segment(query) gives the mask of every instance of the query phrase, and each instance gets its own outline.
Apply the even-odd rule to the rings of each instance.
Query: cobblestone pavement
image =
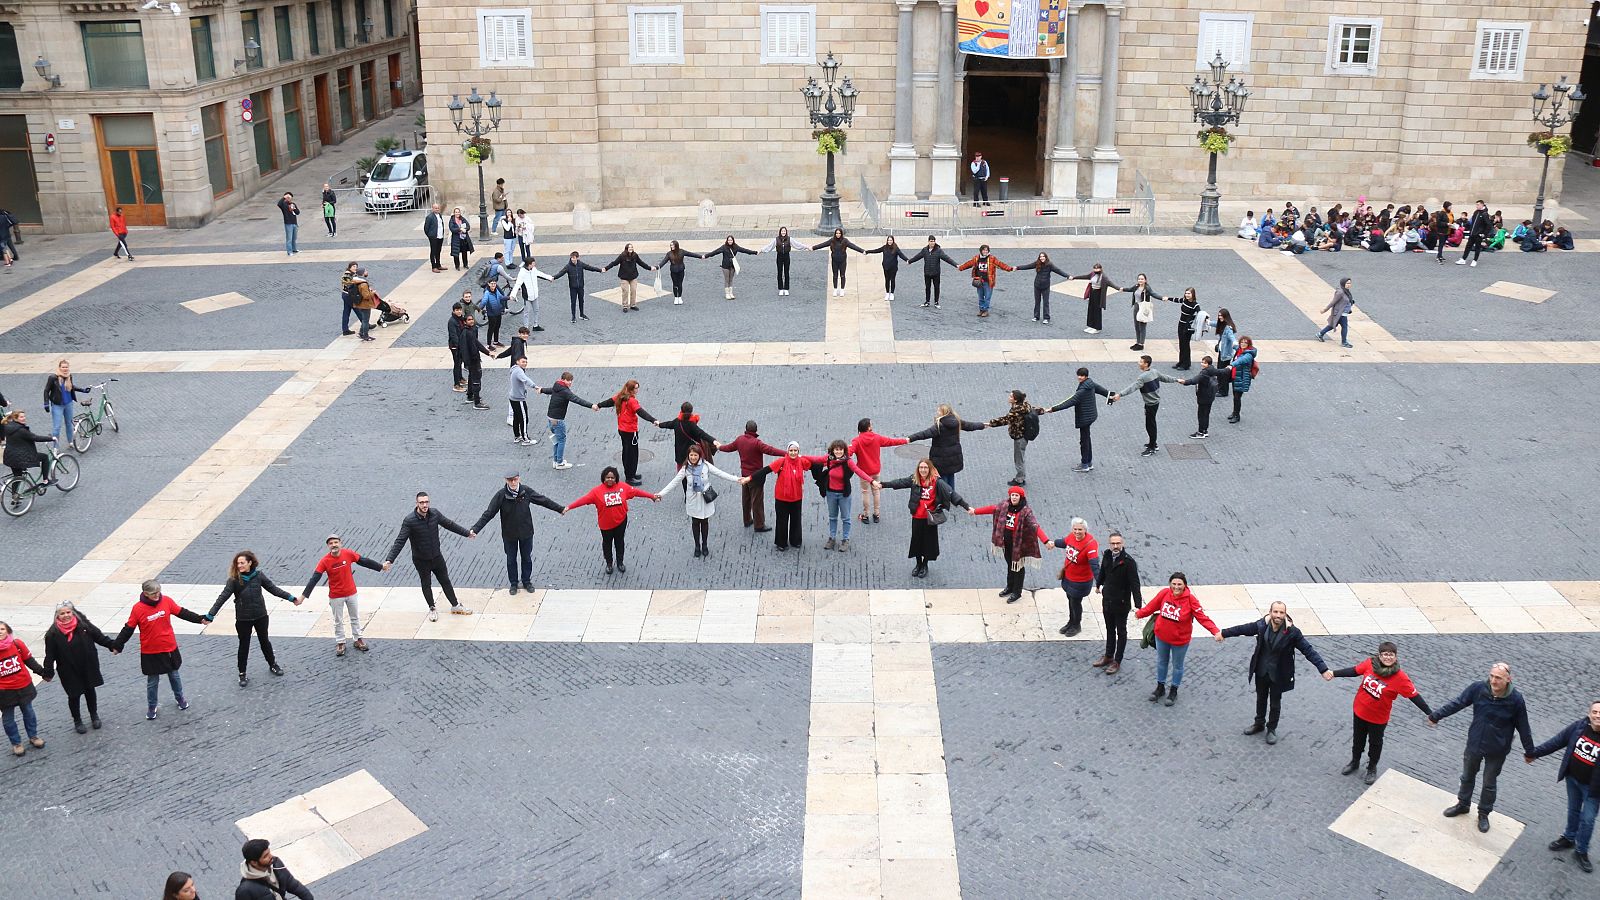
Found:
[[[967,897],[1045,896],[1067,898],[1115,896],[1456,898],[1465,893],[1326,829],[1364,791],[1358,777],[1337,774],[1349,756],[1352,679],[1323,683],[1303,661],[1295,692],[1285,695],[1278,746],[1239,734],[1252,718],[1254,693],[1244,683],[1251,644],[1243,637],[1218,646],[1208,639],[1192,644],[1180,701],[1173,709],[1144,701],[1153,683],[1153,651],[1138,651],[1136,634],[1123,671],[1112,679],[1089,667],[1090,647],[1063,652],[1060,645],[937,645],[934,649],[962,890]],[[1443,704],[1500,658],[1512,661],[1516,685],[1528,700],[1535,741],[1542,741],[1580,716],[1589,691],[1581,685],[1593,642],[1581,637],[1398,637],[1402,665],[1431,705]],[[1565,827],[1565,794],[1555,782],[1553,756],[1529,768],[1513,755],[1501,776],[1498,810],[1529,826],[1479,889],[1478,897],[1586,897],[1595,883],[1562,854],[1550,854],[1543,846]],[[1456,788],[1468,716],[1464,712],[1433,729],[1410,703],[1396,702],[1380,767],[1394,768],[1448,792]],[[1370,638],[1323,636],[1314,643],[1331,667],[1350,666],[1374,651]]]

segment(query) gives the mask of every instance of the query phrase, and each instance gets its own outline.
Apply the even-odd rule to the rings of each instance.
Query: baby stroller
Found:
[[[407,311],[391,304],[380,297],[376,307],[380,314],[377,324],[380,327],[386,327],[393,322],[402,322],[409,323],[410,317]]]

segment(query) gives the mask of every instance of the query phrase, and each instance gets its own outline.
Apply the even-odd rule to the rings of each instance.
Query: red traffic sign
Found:
[[[244,109],[241,113],[241,118],[243,122],[248,124],[253,122],[253,115],[252,111],[248,109]]]

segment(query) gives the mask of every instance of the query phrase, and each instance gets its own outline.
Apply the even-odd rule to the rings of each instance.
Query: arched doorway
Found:
[[[965,155],[959,170],[964,194],[970,195],[970,173],[966,166],[974,152],[982,152],[991,166],[990,198],[998,198],[998,178],[1009,177],[1011,198],[1035,197],[1043,192],[1048,106],[1048,60],[1010,59],[963,54],[965,73],[961,146]]]

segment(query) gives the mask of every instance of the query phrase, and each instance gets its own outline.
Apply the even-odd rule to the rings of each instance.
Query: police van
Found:
[[[385,153],[373,168],[363,189],[364,208],[369,212],[381,210],[412,209],[423,205],[427,199],[428,174],[425,150],[392,150]]]

